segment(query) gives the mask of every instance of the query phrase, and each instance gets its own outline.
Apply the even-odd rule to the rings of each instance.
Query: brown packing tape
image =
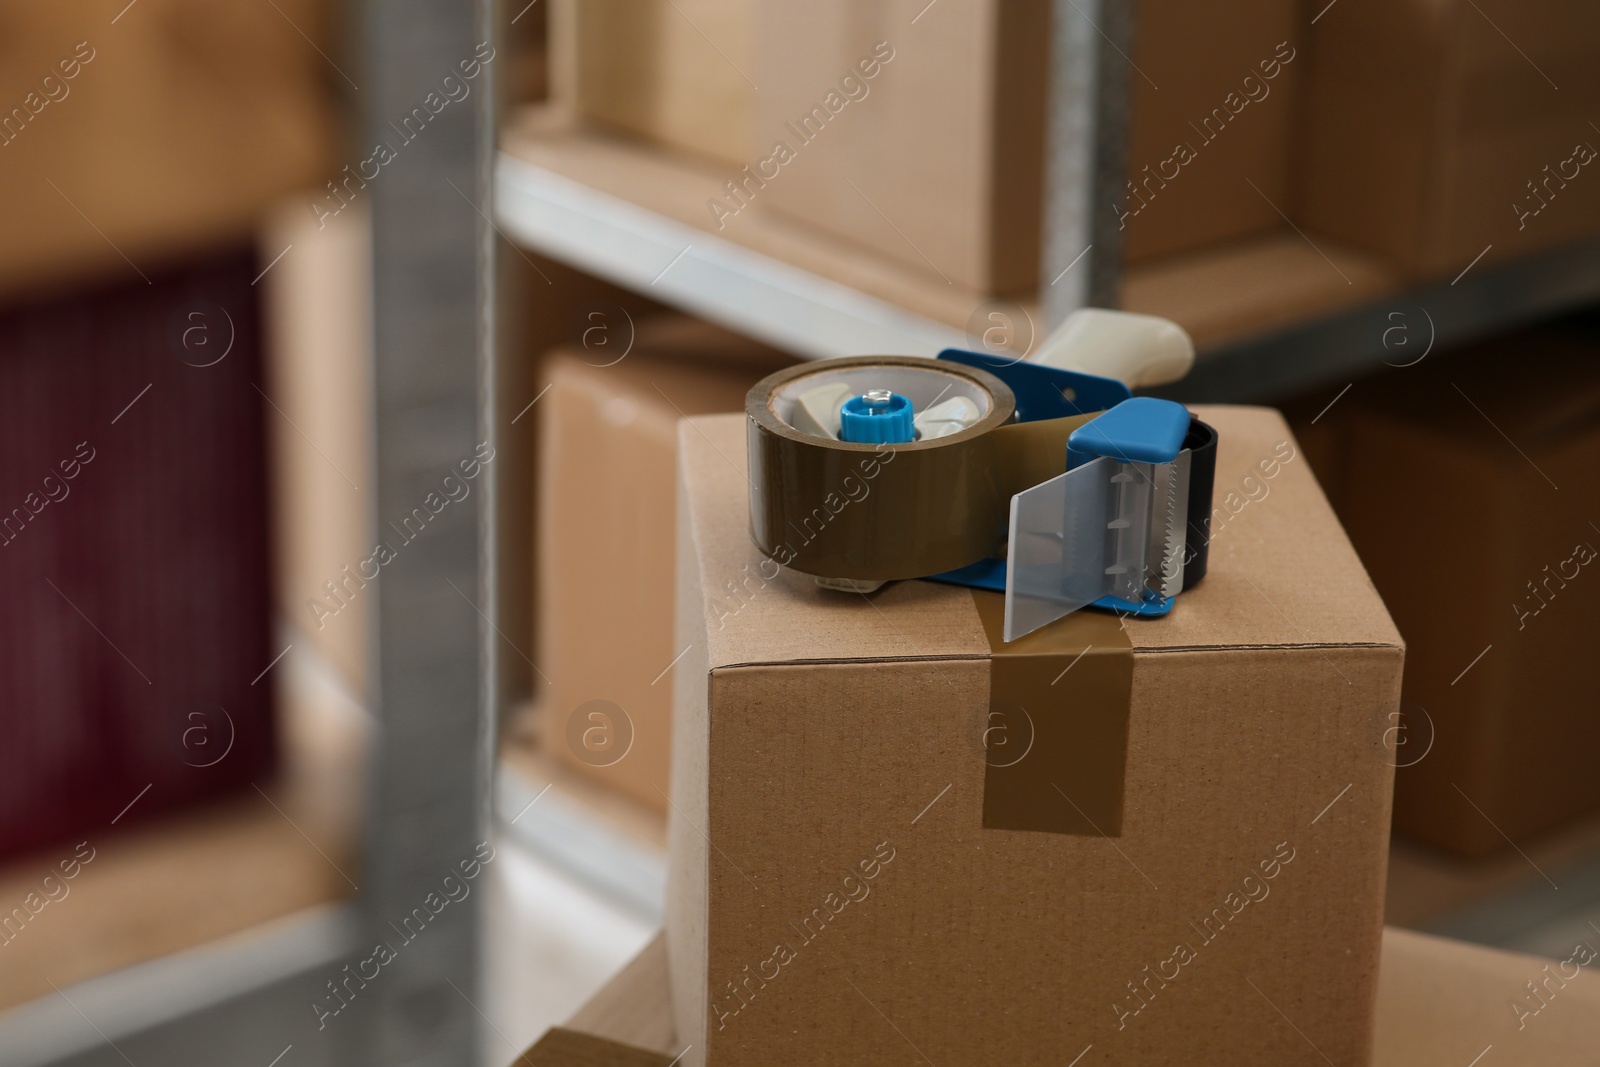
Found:
[[[540,1067],[670,1067],[675,1061],[663,1054],[615,1042],[578,1031],[557,1027],[551,1029],[516,1062],[530,1063]]]
[[[1066,472],[1067,444],[1070,434],[1102,412],[1093,412],[1075,416],[1007,425],[996,430],[987,438],[991,452],[988,462],[993,465],[1005,501],[1005,517],[1009,517],[1010,497]]]
[[[751,534],[758,549],[777,562],[801,572],[824,577],[869,580],[918,578],[963,567],[995,555],[1003,546],[1012,495],[1066,471],[1066,438],[1091,415],[1008,425],[1016,406],[1011,390],[988,372],[960,364],[909,357],[881,356],[835,360],[787,369],[760,381],[747,398]],[[856,367],[910,368],[972,383],[989,395],[991,409],[972,427],[944,438],[900,444],[857,444],[814,436],[795,429],[774,412],[774,394],[799,378]]]
[[[1133,669],[1133,648],[1119,617],[1094,611],[1080,611],[1010,643],[1003,641],[1004,595],[975,589],[972,594],[991,649],[989,719],[986,725],[983,827],[991,829],[1116,837],[1120,835]]]

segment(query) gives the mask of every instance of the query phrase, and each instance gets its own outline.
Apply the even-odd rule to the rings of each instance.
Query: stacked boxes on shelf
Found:
[[[1253,0],[1226,10],[1165,0],[1137,0],[1128,66],[1127,185],[1099,210],[1119,227],[1128,264],[1157,268],[1195,256],[1245,256],[1254,239],[1308,232],[1331,258],[1303,262],[1359,296],[1368,282],[1396,287],[1402,278],[1446,279],[1492,245],[1490,259],[1513,256],[1600,233],[1597,184],[1584,178],[1600,139],[1582,114],[1598,87],[1589,57],[1600,42],[1600,12],[1577,0],[1525,14],[1507,3],[1352,0],[1316,14],[1294,0]],[[930,7],[919,0],[787,4],[771,0],[646,1],[561,7],[558,58],[568,72],[556,91],[585,118],[727,166],[726,212],[770,211],[866,247],[881,257],[976,293],[1017,293],[1037,287],[1052,8],[1045,0],[979,0]]]

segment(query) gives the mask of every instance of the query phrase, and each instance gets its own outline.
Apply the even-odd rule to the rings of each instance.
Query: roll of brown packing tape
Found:
[[[991,373],[960,364],[914,357],[868,356],[823,361],[785,369],[759,382],[747,396],[751,534],[756,546],[778,563],[815,576],[863,581],[918,578],[966,566],[1002,552],[1011,496],[1065,471],[1067,436],[1094,415],[1021,423],[1013,422],[1016,404],[1011,390]],[[883,387],[910,398],[919,413],[952,397],[965,397],[978,405],[977,421],[947,436],[901,444],[852,444],[809,430],[800,398],[822,386],[847,387],[851,395]]]

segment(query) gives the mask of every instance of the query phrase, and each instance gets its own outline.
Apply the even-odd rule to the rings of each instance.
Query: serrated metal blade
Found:
[[[1182,589],[1186,549],[1188,493],[1190,478],[1190,452],[1183,449],[1172,463],[1135,464],[1144,468],[1153,483],[1152,505],[1153,509],[1148,534],[1146,588],[1164,598],[1176,596]]]

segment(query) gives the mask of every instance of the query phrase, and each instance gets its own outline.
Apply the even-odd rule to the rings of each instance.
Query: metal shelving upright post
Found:
[[[1113,213],[1107,209],[1122,188],[1126,172],[1129,99],[1129,59],[1134,34],[1132,0],[1053,0],[1050,86],[1046,138],[1046,164],[1039,302],[1047,331],[1072,311],[1085,306],[1115,307],[1122,248],[1120,228],[1112,225]]]
[[[445,893],[443,879],[482,859],[478,844],[487,842],[496,714],[495,453],[494,236],[487,214],[495,114],[494,0],[370,0],[365,6],[369,93],[365,111],[367,142],[395,144],[402,165],[372,181],[377,510],[373,526],[397,553],[378,586],[374,662],[377,732],[368,794],[363,943],[395,945],[399,956],[363,994],[363,1064],[474,1067],[478,1061],[481,891],[450,902],[414,929],[412,915],[427,917]],[[427,538],[408,533],[411,516],[442,492],[444,477],[476,482],[476,507],[447,507],[427,522]],[[470,87],[459,102],[451,85]]]

